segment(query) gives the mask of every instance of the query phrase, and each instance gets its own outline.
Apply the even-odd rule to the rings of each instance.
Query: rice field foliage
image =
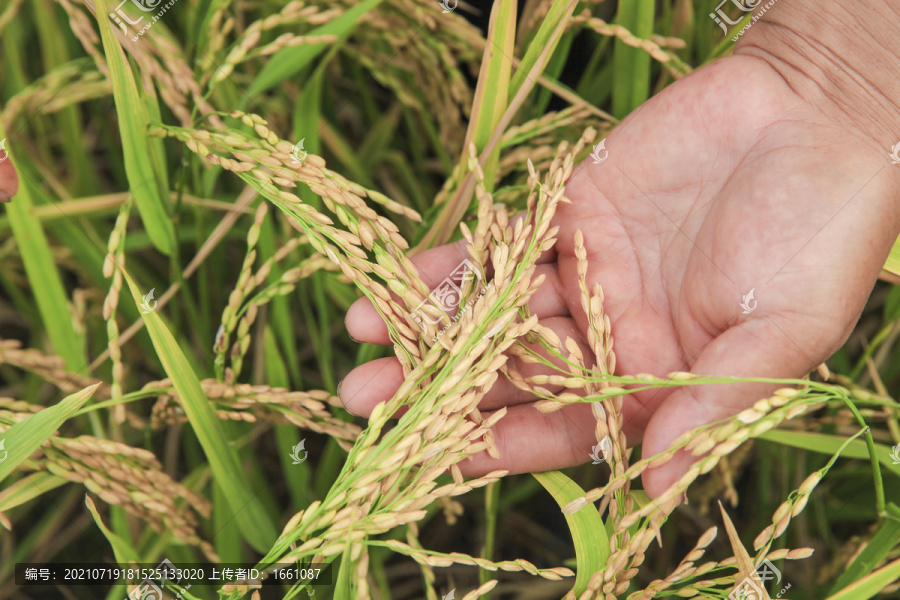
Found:
[[[730,50],[703,4],[682,0],[438,2],[434,0],[177,1],[146,31],[133,24],[141,12],[108,0],[13,0],[0,9],[0,131],[20,179],[19,192],[0,217],[0,454],[0,598],[63,597],[124,598],[131,587],[55,589],[44,596],[13,584],[16,562],[241,562],[263,569],[290,562],[332,564],[332,585],[172,587],[181,598],[494,599],[725,598],[765,560],[780,566],[790,598],[894,598],[900,588],[899,428],[896,287],[881,283],[847,346],[807,379],[767,381],[779,389],[735,417],[686,433],[664,454],[645,457],[623,434],[622,396],[639,390],[760,380],[692,375],[623,374],[615,368],[615,325],[604,312],[604,291],[586,281],[588,265],[581,231],[574,237],[589,356],[528,313],[528,301],[543,281],[536,260],[557,241],[554,213],[566,201],[564,183],[613,127],[655,93]],[[591,402],[601,461],[560,472],[511,476],[502,470],[466,480],[458,464],[477,452],[499,455],[491,428],[507,411],[482,414],[478,403],[501,376],[537,398],[536,409],[550,413],[574,403]],[[357,364],[392,354],[400,360],[406,381],[365,420],[346,413],[337,395],[340,379]],[[425,248],[463,239],[468,259],[457,318],[422,304],[432,291],[411,259]],[[392,348],[353,343],[343,328],[343,314],[360,295],[369,298],[389,328]],[[639,485],[642,472],[671,460],[680,450],[698,457],[693,469],[652,501]],[[551,366],[555,375],[525,376],[508,358]]]

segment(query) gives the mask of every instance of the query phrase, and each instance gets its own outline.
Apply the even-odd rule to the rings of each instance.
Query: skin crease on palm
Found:
[[[749,377],[792,378],[808,374],[840,348],[854,327],[900,227],[896,199],[900,181],[880,148],[849,124],[832,118],[792,89],[791,82],[752,50],[719,60],[668,87],[630,115],[607,137],[608,160],[596,166],[588,159],[567,183],[566,194],[572,203],[560,207],[553,222],[560,227],[556,249],[541,257],[537,273],[548,278],[532,299],[529,309],[564,340],[568,335],[580,343],[584,356],[592,356],[584,340],[587,324],[580,305],[573,245],[575,230],[582,229],[588,254],[588,285],[602,284],[617,356],[616,374],[651,373],[661,377],[672,371]],[[501,458],[495,460],[482,453],[459,464],[465,476],[478,476],[499,468],[515,473],[551,470],[585,463],[596,441],[590,405],[574,404],[557,413],[542,414],[531,405],[535,399],[501,377],[479,405],[486,413],[507,405],[508,413],[493,429]],[[624,397],[624,431],[630,446],[643,442],[642,456],[664,452],[682,432],[736,414],[778,387],[767,384],[737,384],[670,387]],[[404,379],[399,362],[390,356],[356,367],[342,382],[339,393],[348,411],[364,416],[398,389]],[[353,339],[378,344],[389,344],[387,328],[366,298],[349,309],[345,324]],[[424,252],[414,259],[428,285],[439,283],[465,256],[465,247],[457,243]],[[683,454],[642,476],[645,489],[655,498],[687,471],[693,458]],[[551,372],[548,368],[511,361],[511,366],[526,375]],[[755,287],[756,310],[743,315],[741,297]]]

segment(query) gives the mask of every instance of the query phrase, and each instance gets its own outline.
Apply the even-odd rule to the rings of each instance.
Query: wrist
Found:
[[[754,56],[768,62],[798,95],[821,110],[825,115],[857,130],[882,149],[888,149],[900,139],[900,57],[895,53],[897,34],[900,30],[900,4],[893,0],[856,0],[846,3],[808,3],[791,0],[780,0],[761,16],[740,38],[735,47],[735,54]]]

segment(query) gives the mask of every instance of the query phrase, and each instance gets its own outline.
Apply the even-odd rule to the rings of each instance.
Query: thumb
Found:
[[[691,370],[694,374],[745,377],[796,378],[807,374],[819,364],[783,332],[789,328],[777,326],[769,316],[756,318],[726,330],[703,349]],[[648,458],[667,450],[676,439],[686,431],[735,415],[754,404],[757,400],[767,397],[780,386],[768,383],[742,382],[725,384],[701,384],[680,386],[660,405],[650,420],[643,436],[642,458]],[[643,474],[644,488],[652,498],[658,497],[687,472],[693,463],[700,458],[680,450],[670,461]]]

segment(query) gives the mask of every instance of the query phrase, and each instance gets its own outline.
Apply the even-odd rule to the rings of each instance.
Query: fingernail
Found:
[[[8,193],[1,191],[0,192],[0,202],[9,202],[11,198],[11,197]]]
[[[343,378],[338,384],[336,390],[337,395],[340,397],[340,392],[343,381]]]
[[[350,338],[352,340],[357,343],[362,343],[362,342],[351,335],[348,330],[348,335]]]

